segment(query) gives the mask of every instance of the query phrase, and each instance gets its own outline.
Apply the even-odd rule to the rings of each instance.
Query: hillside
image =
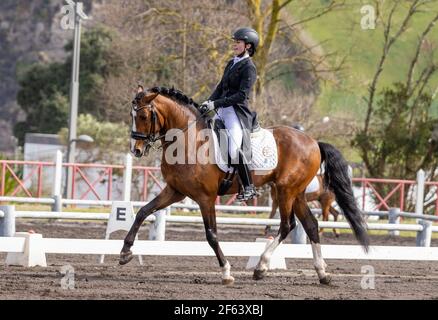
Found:
[[[61,9],[65,2],[57,0],[34,0],[30,1],[22,0],[1,0],[0,5],[0,104],[0,152],[13,152],[14,142],[12,130],[15,123],[25,117],[16,103],[16,96],[18,89],[17,77],[32,63],[38,61],[43,62],[58,61],[65,57],[64,46],[72,36],[72,30],[64,30],[60,27]],[[90,8],[90,0],[84,1],[89,11]]]
[[[365,111],[365,104],[363,98],[367,93],[367,89],[375,72],[382,53],[383,41],[383,23],[378,23],[375,30],[362,30],[360,24],[362,16],[359,9],[370,1],[349,0],[343,10],[333,12],[305,24],[306,31],[315,39],[320,42],[324,42],[323,47],[326,52],[337,51],[336,59],[344,54],[348,56],[346,68],[339,76],[339,86],[328,83],[323,86],[322,94],[318,100],[317,107],[321,114],[337,114],[357,120],[363,119]],[[389,57],[385,63],[380,84],[380,89],[402,79],[406,79],[408,68],[408,63],[414,54],[418,37],[424,29],[427,24],[436,14],[438,10],[438,2],[434,2],[425,7],[424,12],[414,17],[406,32],[394,46],[389,53]],[[437,45],[438,33],[438,26],[428,36],[434,41],[425,43],[422,49],[422,60],[429,52],[429,48]],[[409,1],[403,1],[399,9],[394,16],[394,28],[398,27],[407,11]],[[388,15],[390,2],[386,2],[386,6],[381,9],[384,15]],[[432,91],[436,90],[438,83],[438,75],[432,81]],[[308,8],[309,13],[324,1],[315,1],[315,5]],[[299,9],[296,4],[289,9],[293,12]],[[433,111],[438,115],[438,105]]]

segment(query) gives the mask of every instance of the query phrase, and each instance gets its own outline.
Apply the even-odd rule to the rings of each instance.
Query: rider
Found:
[[[258,196],[252,181],[251,176],[246,159],[249,158],[246,152],[244,154],[241,148],[243,142],[245,152],[250,144],[250,138],[249,133],[252,129],[255,122],[255,113],[250,112],[248,105],[249,96],[257,76],[257,70],[251,58],[256,51],[259,41],[259,37],[257,32],[250,28],[239,28],[233,35],[233,46],[234,58],[228,62],[220,82],[208,100],[201,105],[201,110],[205,112],[217,109],[217,113],[215,117],[223,120],[230,137],[228,143],[231,160],[237,169],[243,188],[237,199],[241,201],[246,201]]]

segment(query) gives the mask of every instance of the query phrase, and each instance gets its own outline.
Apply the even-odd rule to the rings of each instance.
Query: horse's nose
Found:
[[[139,148],[135,148],[134,153],[135,157],[140,158],[142,156],[142,152]]]

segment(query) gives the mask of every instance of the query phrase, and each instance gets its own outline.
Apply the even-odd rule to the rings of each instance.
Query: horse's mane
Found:
[[[174,88],[160,87],[154,87],[148,90],[149,91],[155,93],[157,93],[167,97],[173,100],[179,104],[183,106],[195,108],[198,112],[199,108],[199,104],[195,102],[181,91]]]

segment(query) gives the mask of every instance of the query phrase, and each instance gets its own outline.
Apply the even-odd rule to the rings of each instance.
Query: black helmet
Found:
[[[242,40],[247,44],[252,44],[252,49],[250,52],[250,56],[252,56],[256,51],[257,47],[259,43],[259,36],[257,32],[254,29],[245,27],[239,29],[235,31],[232,38],[235,40]]]
[[[300,124],[298,123],[296,123],[292,125],[292,127],[298,130],[303,132],[305,131],[304,127]]]

